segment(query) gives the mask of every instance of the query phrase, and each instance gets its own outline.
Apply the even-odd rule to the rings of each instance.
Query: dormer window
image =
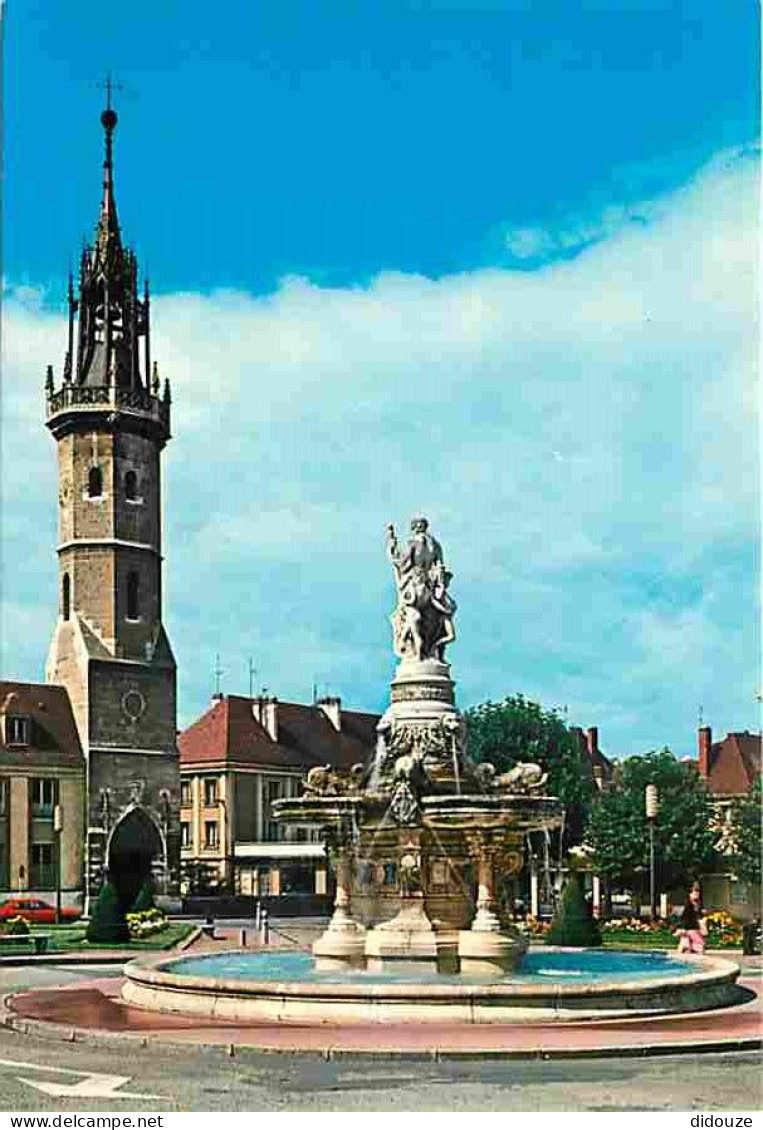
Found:
[[[5,731],[6,745],[12,745],[25,746],[29,745],[30,729],[30,720],[28,716],[10,715],[5,718]]]
[[[98,498],[102,497],[103,487],[102,473],[100,467],[94,466],[90,468],[88,475],[88,498]]]
[[[135,471],[130,470],[125,474],[124,483],[125,498],[129,501],[138,501],[138,486],[137,475]]]

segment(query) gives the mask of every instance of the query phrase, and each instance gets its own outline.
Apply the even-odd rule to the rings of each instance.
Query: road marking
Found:
[[[43,1093],[56,1097],[77,1097],[141,1099],[161,1100],[162,1096],[144,1093],[122,1091],[118,1089],[129,1082],[131,1077],[47,1066],[29,1062],[0,1059],[0,1068],[33,1070],[41,1073],[80,1077],[79,1081],[71,1083],[38,1081],[22,1076],[16,1076],[19,1081]]]

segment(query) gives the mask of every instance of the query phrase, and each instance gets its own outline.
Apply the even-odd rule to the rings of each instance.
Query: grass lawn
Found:
[[[48,952],[80,952],[109,950],[150,951],[162,951],[170,948],[187,936],[195,927],[187,923],[170,923],[165,929],[151,937],[126,943],[89,943],[85,938],[86,926],[76,924],[70,925],[32,926],[31,934],[45,934],[49,936]]]

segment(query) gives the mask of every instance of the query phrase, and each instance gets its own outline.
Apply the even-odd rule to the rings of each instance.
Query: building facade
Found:
[[[711,726],[701,726],[698,731],[697,767],[699,775],[705,782],[712,797],[715,814],[715,826],[718,836],[717,847],[721,856],[729,860],[729,868],[704,878],[703,884],[703,899],[709,907],[727,909],[735,917],[745,919],[761,911],[761,887],[743,882],[734,872],[733,861],[734,852],[732,818],[734,803],[746,795],[761,773],[761,736],[748,731],[728,733],[722,741],[713,742]]]
[[[45,685],[0,681],[0,900],[13,894],[34,892],[51,902],[60,896],[61,904],[81,909],[83,892],[83,853],[85,818],[85,762],[68,695],[63,688]]]
[[[87,765],[85,856],[87,895],[95,894],[108,871],[126,904],[142,881],[152,874],[159,893],[171,893],[177,884],[179,857],[179,761],[176,743],[176,665],[162,620],[161,453],[170,436],[170,389],[167,381],[161,389],[156,366],[151,363],[150,302],[147,284],[139,295],[137,258],[122,242],[115,201],[112,148],[117,116],[109,105],[101,117],[105,143],[102,202],[93,244],[81,253],[77,294],[70,275],[68,341],[60,384],[49,366],[46,381],[46,424],[57,444],[59,469],[59,609],[46,666],[46,682],[67,688]]]
[[[273,898],[327,895],[328,883],[325,849],[317,828],[286,828],[272,819],[272,805],[276,800],[301,795],[308,770],[321,765],[344,771],[361,762],[367,764],[375,749],[377,715],[344,710],[338,697],[309,705],[281,702],[272,697],[247,698],[232,695],[216,697],[208,711],[179,736],[181,775],[181,853],[184,893],[226,893]]]

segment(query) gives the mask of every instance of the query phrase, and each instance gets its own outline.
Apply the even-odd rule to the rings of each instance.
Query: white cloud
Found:
[[[757,404],[755,398],[758,162],[745,153],[720,157],[680,192],[643,208],[612,210],[586,236],[592,245],[574,259],[556,258],[537,271],[479,270],[434,280],[386,271],[365,287],[326,289],[299,278],[285,279],[275,294],[259,297],[236,292],[164,295],[155,299],[153,353],[173,387],[173,440],[167,450],[166,526],[168,619],[179,661],[185,720],[204,704],[216,650],[242,675],[229,689],[246,690],[245,658],[253,650],[275,693],[304,697],[314,677],[368,708],[382,705],[392,665],[387,617],[393,592],[382,550],[385,524],[427,512],[452,561],[460,638],[451,653],[463,703],[520,689],[569,708],[571,721],[600,724],[604,744],[617,752],[665,744],[691,749],[698,700],[718,729],[754,726],[754,701],[744,690],[757,664],[753,546],[758,534]],[[4,598],[53,610],[56,476],[53,446],[42,426],[41,386],[46,363],[63,356],[64,320],[17,291],[6,299],[3,465]],[[574,236],[540,232],[517,236],[530,255],[565,252]],[[11,670],[20,623],[13,608],[4,613],[3,667]]]

